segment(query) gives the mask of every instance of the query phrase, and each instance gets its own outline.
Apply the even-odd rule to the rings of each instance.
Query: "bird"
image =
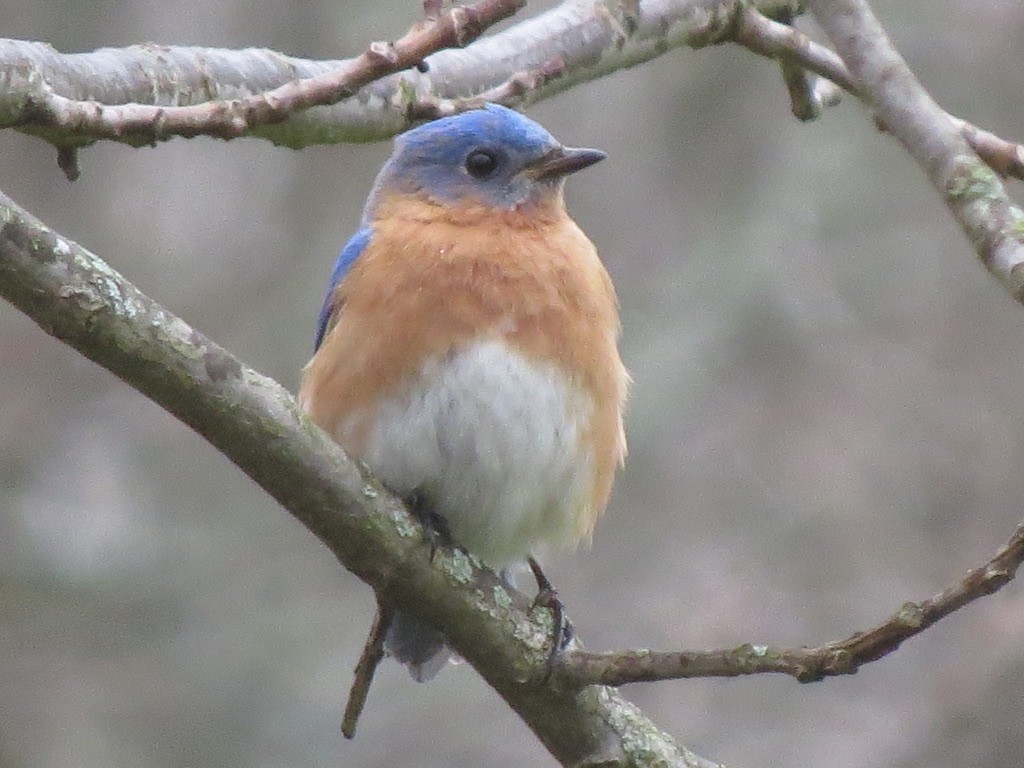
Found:
[[[567,213],[564,194],[565,177],[606,158],[600,150],[564,147],[541,125],[511,108],[490,104],[422,124],[396,137],[393,150],[372,185],[357,232],[344,247],[332,271],[316,329],[313,356],[303,371],[298,401],[311,419],[429,524],[432,520],[450,540],[501,573],[538,553],[566,549],[588,540],[609,499],[615,473],[627,454],[622,415],[629,378],[618,349],[620,322],[615,288],[592,243]],[[453,656],[441,632],[418,620],[398,612],[387,631],[383,650],[406,666],[416,681],[431,679]]]

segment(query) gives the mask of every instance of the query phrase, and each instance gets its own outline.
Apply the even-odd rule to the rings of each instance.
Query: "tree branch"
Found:
[[[965,233],[983,264],[1020,303],[1024,301],[1024,212],[1010,200],[998,177],[969,144],[959,123],[942,110],[919,83],[903,59],[893,47],[866,0],[809,0],[809,5],[858,85],[858,91],[871,109],[878,124],[898,139],[926,174]]]
[[[906,640],[923,632],[938,621],[978,598],[994,593],[1013,579],[1024,558],[1024,525],[1021,525],[992,559],[980,567],[970,571],[956,584],[934,596],[919,603],[908,602],[882,623],[871,629],[815,648],[778,649],[763,645],[748,644],[729,650],[686,652],[659,652],[644,650],[602,653],[572,652],[564,660],[565,671],[580,684],[622,685],[627,683],[696,677],[730,677],[766,673],[785,673],[804,683],[820,681],[826,677],[853,674],[864,664],[877,660],[894,651]]]
[[[394,44],[374,43],[360,58],[344,61],[311,61],[260,49],[231,50],[146,44],[82,54],[62,54],[43,43],[0,39],[0,128],[9,127],[44,138],[59,148],[58,163],[70,180],[78,177],[76,148],[102,138],[140,146],[180,136],[261,137],[288,147],[386,138],[423,120],[454,113],[486,100],[512,105],[536,102],[577,84],[643,62],[681,45],[697,46],[733,41],[760,55],[779,59],[795,115],[804,121],[818,117],[824,107],[839,103],[834,84],[861,97],[840,56],[771,16],[790,21],[800,9],[797,0],[759,0],[748,5],[737,0],[665,0],[644,3],[640,9],[624,2],[613,15],[593,4],[573,0],[459,51],[445,50],[428,55],[447,45],[462,45],[495,21],[518,10],[523,0],[491,1],[444,15],[430,15]],[[1000,175],[1024,179],[1024,147],[952,117],[976,152]],[[426,72],[408,70],[429,56]],[[825,79],[807,76],[805,69]]]
[[[52,231],[0,192],[0,294],[47,331],[119,377],[183,421],[233,461],[333,551],[345,567],[373,588],[385,603],[440,627],[453,645],[524,720],[562,765],[637,768],[656,764],[672,768],[715,768],[713,764],[693,754],[660,730],[614,690],[600,686],[580,686],[556,674],[549,677],[547,645],[552,633],[549,609],[531,610],[531,602],[461,551],[438,550],[432,559],[421,528],[400,502],[346,456],[332,439],[313,425],[284,388],[251,369],[147,297],[92,253]]]
[[[799,58],[781,54],[778,59],[782,76],[789,95],[792,114],[802,122],[818,119],[825,107],[837,105],[841,99],[842,91],[835,83],[813,74],[800,62]],[[757,46],[771,43],[763,39],[773,32],[787,28],[793,32],[794,16],[781,14],[776,23],[763,24],[759,22],[773,22],[751,8],[745,8],[740,11],[734,41],[764,55],[773,56],[763,51],[758,51]]]
[[[789,61],[829,80],[855,96],[859,96],[856,84],[842,60],[836,53],[816,42],[790,25],[777,22],[751,8],[744,8],[739,17],[731,40],[761,56]]]
[[[386,76],[415,66],[440,49],[466,45],[481,35],[486,28],[511,15],[524,5],[526,0],[482,0],[471,6],[458,6],[443,14],[432,15],[414,25],[404,36],[394,42],[374,42],[358,57],[319,75],[291,80],[273,89],[241,98],[212,100],[189,106],[162,106],[141,104],[105,105],[95,100],[84,101],[67,98],[43,87],[39,95],[30,95],[26,104],[32,124],[48,135],[73,136],[83,143],[103,139],[119,140],[137,146],[155,143],[173,136],[190,137],[204,135],[225,139],[245,135],[258,127],[281,122],[293,114],[314,106],[329,105],[350,97],[362,86]]]
[[[760,56],[779,59],[794,108],[794,113],[800,120],[813,119],[819,115],[822,107],[836,104],[839,100],[832,83],[871,105],[868,96],[862,93],[843,60],[837,53],[817,43],[791,26],[774,21],[752,8],[744,8],[734,29],[733,41]],[[1008,141],[958,118],[947,115],[959,129],[965,140],[987,165],[1004,178],[1011,177],[1024,180],[1024,145]],[[793,68],[803,68],[827,80],[800,80]]]
[[[565,74],[565,61],[559,55],[534,71],[524,71],[516,73],[503,83],[493,88],[483,91],[475,96],[458,99],[444,99],[429,97],[417,100],[408,104],[408,114],[411,121],[427,121],[453,115],[463,111],[480,107],[487,103],[499,103],[509,106],[523,100],[528,93],[540,89],[550,81]]]
[[[650,0],[643,2],[594,3],[589,0],[570,0],[463,49],[441,51],[426,58],[427,72],[408,69],[434,49],[461,42],[452,38],[454,10],[444,17],[452,28],[428,20],[393,45],[377,44],[361,57],[346,61],[316,61],[289,57],[266,49],[230,50],[148,44],[65,55],[42,43],[0,39],[0,128],[10,127],[42,137],[58,146],[79,146],[102,138],[143,146],[178,135],[257,136],[294,149],[315,144],[374,140],[391,136],[412,125],[409,104],[464,98],[501,85],[518,73],[540,71],[558,56],[564,61],[563,77],[545,79],[527,93],[508,93],[512,100],[538,101],[575,85],[650,60],[678,46],[699,47],[721,41],[744,3],[740,0]],[[478,4],[480,27],[521,5],[521,0],[486,0]],[[799,0],[756,0],[753,5],[768,16],[799,12]],[[354,91],[356,87],[388,72],[397,72]],[[306,107],[342,100],[332,107]]]

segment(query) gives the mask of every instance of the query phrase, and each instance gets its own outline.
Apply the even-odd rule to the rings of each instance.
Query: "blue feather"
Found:
[[[540,185],[520,175],[520,170],[560,145],[548,131],[527,117],[505,107],[489,104],[484,107],[426,123],[397,137],[394,152],[382,169],[373,187],[364,212],[364,221],[372,220],[380,201],[389,194],[421,194],[438,204],[453,204],[472,199],[503,209],[511,209],[525,201]],[[469,154],[477,149],[492,152],[498,163],[497,171],[485,178],[474,178],[465,172],[464,163]]]
[[[530,157],[556,146],[557,142],[549,132],[534,121],[515,111],[496,104],[489,104],[484,107],[426,123],[403,134],[397,143],[405,156],[418,159],[428,156],[435,167],[458,167],[467,149],[477,145],[501,147],[508,151]]]
[[[368,225],[359,229],[342,250],[332,272],[327,291],[319,315],[318,325],[314,343],[314,352],[319,348],[326,333],[333,307],[333,300],[335,291],[359,255],[363,252],[370,241],[373,231]]]

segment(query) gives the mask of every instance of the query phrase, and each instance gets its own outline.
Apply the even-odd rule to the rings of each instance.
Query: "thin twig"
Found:
[[[75,181],[80,175],[80,169],[78,161],[78,147],[64,145],[57,147],[57,160],[58,166],[65,175],[68,181]]]
[[[342,733],[348,739],[354,738],[358,720],[363,710],[377,668],[384,655],[384,643],[387,633],[394,618],[395,612],[392,608],[384,608],[379,605],[362,653],[355,669],[352,683],[341,726]]]
[[[820,117],[825,107],[837,104],[841,98],[841,91],[835,85],[808,71],[797,60],[783,55],[778,61],[783,80],[789,95],[792,114],[799,120],[805,122],[811,121]],[[779,23],[792,28],[795,20],[795,13],[783,13],[776,19]],[[745,7],[741,10],[740,21],[741,26],[743,19]]]
[[[426,121],[449,116],[472,109],[477,109],[487,103],[495,103],[511,106],[519,104],[527,94],[542,87],[551,81],[563,75],[565,71],[565,60],[560,56],[556,56],[535,70],[517,72],[504,82],[493,88],[483,91],[475,96],[456,99],[446,99],[435,97],[425,97],[411,102],[408,106],[408,118],[413,121]]]
[[[826,106],[831,106],[839,102],[835,95],[842,92],[832,84],[809,72],[790,58],[781,58],[779,62],[781,73],[789,95],[792,114],[800,121],[807,122],[818,119]],[[822,89],[822,83],[829,85],[832,89]],[[826,91],[831,98],[827,100],[823,97]]]
[[[861,665],[878,659],[894,651],[906,640],[924,631],[941,619],[980,597],[994,593],[1013,579],[1024,558],[1024,525],[1021,525],[993,558],[980,567],[970,571],[955,585],[919,603],[908,602],[879,625],[839,641],[830,642],[815,648],[778,649],[765,645],[746,644],[735,649],[685,652],[658,652],[646,650],[600,653],[578,651],[566,653],[561,669],[578,684],[600,684],[616,686],[627,683],[695,677],[728,677],[767,673],[787,674],[802,682],[815,682],[827,677],[855,673]]]
[[[840,56],[825,46],[819,44],[793,27],[773,20],[749,7],[745,7],[741,10],[738,22],[734,27],[733,41],[759,55],[769,58],[785,58],[829,80],[854,95],[859,96],[856,83]]]

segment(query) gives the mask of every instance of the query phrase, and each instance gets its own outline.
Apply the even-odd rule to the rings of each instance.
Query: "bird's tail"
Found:
[[[446,643],[442,634],[428,625],[406,614],[398,612],[395,615],[386,635],[384,646],[386,653],[407,667],[412,677],[418,682],[426,682],[436,676],[452,657],[452,652]]]
[[[406,614],[395,612],[387,631],[384,642],[384,649],[387,654],[407,667],[412,677],[418,682],[426,682],[434,678],[449,661],[459,661],[454,651],[447,644],[442,634],[427,624]],[[502,569],[497,573],[501,580],[511,588],[515,589],[514,569],[519,566],[514,565]]]

